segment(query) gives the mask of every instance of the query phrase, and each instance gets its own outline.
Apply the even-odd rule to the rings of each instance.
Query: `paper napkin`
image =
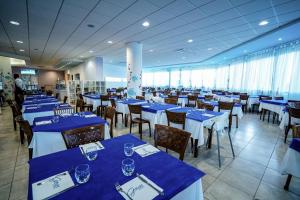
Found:
[[[30,110],[31,109],[37,109],[37,107],[26,107],[26,109]]]
[[[204,115],[202,116],[210,117],[214,117],[216,115],[205,113],[201,115]]]
[[[89,118],[96,117],[98,116],[94,114],[88,114],[90,115],[85,115],[85,118]]]
[[[34,124],[39,125],[51,124],[53,122],[50,120],[47,120],[43,121],[37,122]]]
[[[91,147],[96,147],[97,150],[101,150],[105,148],[104,147],[98,140],[98,142],[85,144],[83,145],[79,145],[80,150],[82,154],[84,154],[88,152],[88,148]],[[83,151],[85,152],[82,152]]]
[[[160,150],[149,144],[143,144],[145,145],[141,145],[133,148],[134,151],[142,157],[145,157],[156,153],[160,151]]]
[[[40,181],[36,182],[32,184],[32,192],[33,200],[47,199],[54,195],[67,189],[75,186],[75,185],[68,171],[65,171],[65,172],[58,174],[55,175]]]
[[[151,200],[155,198],[155,197],[159,195],[159,193],[154,189],[149,185],[151,185],[158,190],[158,191],[163,192],[163,189],[161,188],[152,181],[145,176],[144,175],[140,175],[141,178],[137,177],[129,181],[121,186],[121,187],[123,190],[123,192],[119,191],[119,192],[125,199],[130,200],[130,198],[126,195],[128,195],[134,200],[141,200],[139,199],[147,200]],[[146,182],[142,180],[142,179],[146,180]],[[148,183],[148,184],[146,183],[147,181]]]

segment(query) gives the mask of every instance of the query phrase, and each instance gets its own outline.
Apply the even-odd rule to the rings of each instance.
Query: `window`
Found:
[[[154,75],[153,81],[154,79],[154,86],[158,86],[167,87],[169,86],[169,72],[165,71],[166,72],[162,71],[164,72],[154,72],[153,77]]]
[[[152,87],[154,86],[153,79],[154,81],[153,76],[153,72],[146,72],[142,73],[142,85],[145,87]]]
[[[171,71],[170,74],[170,87],[175,87],[175,88],[179,86],[180,82],[180,71]]]
[[[239,91],[241,88],[242,83],[243,69],[243,62],[237,62],[239,63],[235,63],[231,65],[230,64],[229,73],[229,90],[235,91]]]
[[[188,70],[184,70],[182,71],[181,72],[181,86],[186,87],[184,88],[189,88],[191,87],[190,76],[190,72],[192,71]]]
[[[229,66],[222,66],[217,68],[216,67],[215,74],[215,88],[218,89],[226,90],[228,86],[229,74]]]

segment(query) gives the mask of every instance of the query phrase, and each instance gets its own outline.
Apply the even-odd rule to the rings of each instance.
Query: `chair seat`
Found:
[[[150,121],[145,119],[139,118],[134,118],[133,117],[132,122],[137,123],[150,123]]]

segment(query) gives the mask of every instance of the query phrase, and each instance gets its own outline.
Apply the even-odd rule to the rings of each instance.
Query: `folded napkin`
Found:
[[[40,181],[36,182],[32,184],[32,192],[33,200],[47,199],[53,197],[57,194],[75,186],[75,185],[68,171],[67,171],[60,173]]]
[[[29,110],[33,109],[37,109],[39,107],[27,107],[25,108]]]
[[[160,150],[149,144],[145,144],[135,147],[133,147],[133,150],[142,157],[145,157],[156,153],[160,151]]]
[[[97,115],[93,114],[88,114],[90,115],[86,115],[83,117],[88,118],[97,117]]]
[[[61,107],[65,107],[70,105],[66,103],[64,104],[60,104],[59,106]]]
[[[121,192],[119,189],[119,193],[127,200],[133,199],[134,200],[141,200],[139,199],[147,200],[151,200],[155,198],[155,197],[159,195],[159,191],[161,194],[163,191],[163,189],[161,188],[152,181],[145,176],[143,175],[137,175],[139,176],[129,181],[121,186],[122,190]],[[129,197],[127,196],[130,196],[130,199]]]
[[[50,120],[47,120],[43,121],[37,122],[34,124],[39,125],[51,124],[53,122]]]
[[[202,116],[210,117],[214,117],[216,115],[205,113],[201,115],[204,115]]]
[[[68,113],[63,113],[59,115],[63,117],[72,116],[72,114]]]
[[[98,140],[98,142],[90,143],[82,145],[79,145],[80,150],[82,154],[88,153],[88,148],[91,147],[96,147],[97,150],[101,150],[105,148],[104,147]]]
[[[150,108],[150,106],[146,105],[141,107],[145,108]]]

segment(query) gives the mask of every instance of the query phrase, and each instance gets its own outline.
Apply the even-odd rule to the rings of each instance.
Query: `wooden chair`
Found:
[[[172,123],[182,125],[182,128],[184,131],[185,127],[186,113],[184,112],[174,112],[167,110],[165,110],[167,118],[168,125],[169,127],[171,122]]]
[[[64,96],[63,103],[67,103],[68,96]]]
[[[187,132],[183,130],[163,125],[156,124],[155,127],[155,137],[154,135],[155,147],[156,147],[160,146],[166,148],[167,151],[169,149],[176,152],[180,154],[179,159],[183,161],[185,152],[191,133]]]
[[[205,95],[204,98],[205,101],[209,101],[213,100],[213,97],[215,96],[211,95]]]
[[[219,101],[218,106],[218,112],[221,112],[221,110],[224,111],[228,111],[229,113],[229,122],[228,129],[229,127],[229,132],[231,131],[232,119],[232,114],[233,108],[235,103],[233,102],[225,102]],[[238,117],[236,117],[236,122],[238,128]]]
[[[249,95],[240,94],[240,100],[242,107],[243,112],[247,112],[248,107],[248,103]]]
[[[16,102],[10,101],[8,101],[9,104],[11,108],[13,116],[13,122],[14,130],[17,130],[17,124],[15,118],[20,115],[22,115],[22,113],[19,107]],[[23,142],[22,143],[23,145]]]
[[[274,100],[284,100],[284,97],[280,96],[276,96],[275,98],[274,96]]]
[[[175,98],[165,98],[164,101],[165,103],[170,104],[177,105],[177,99]]]
[[[72,114],[76,112],[75,111],[74,108],[58,108],[54,109],[54,115],[68,114]]]
[[[198,100],[197,103],[197,108],[199,109],[203,109],[207,110],[212,111],[214,110],[214,106],[210,104],[202,102],[203,101]]]
[[[83,145],[88,143],[100,141],[104,140],[104,125],[102,124],[100,125],[96,125],[83,127],[65,131],[62,132],[62,135],[64,139],[66,146],[69,150],[71,148],[78,147],[79,145]]]
[[[23,119],[22,115],[20,115],[15,118],[16,122],[18,122],[20,126],[20,134],[22,131],[22,136],[24,140],[24,134],[26,135],[28,146],[29,146],[32,140],[33,134],[31,127],[28,121]],[[28,148],[29,152],[29,160],[32,159],[32,155],[33,151],[32,148]]]
[[[109,106],[107,107],[106,108],[104,114],[104,118],[105,120],[110,119],[110,135],[112,139],[113,137],[113,122],[115,117],[116,111],[114,107]]]
[[[109,95],[101,95],[100,98],[100,104],[97,108],[97,113],[99,116],[103,116],[104,111],[107,106],[108,106],[108,102],[110,102],[110,98]]]
[[[128,106],[130,114],[130,134],[132,130],[132,125],[136,123],[139,125],[139,129],[140,139],[142,139],[142,127],[143,123],[147,123],[149,126],[149,134],[151,138],[151,126],[150,121],[142,118],[142,109],[141,105],[132,105],[128,104]],[[139,115],[139,117],[133,117],[133,115]]]
[[[77,99],[76,104],[76,112],[78,112],[77,108],[79,107],[81,113],[82,112],[86,110],[92,112],[93,110],[93,105],[91,104],[86,104],[84,101],[82,94],[79,94],[79,99]]]
[[[157,96],[157,92],[155,91],[153,92],[152,93],[153,97],[156,97]]]
[[[189,107],[196,107],[197,102],[198,98],[198,96],[192,95],[188,95],[188,97],[187,95],[188,101],[186,106]]]
[[[111,105],[114,109],[115,107],[115,128],[117,125],[118,119],[118,115],[121,115],[122,119],[123,122],[123,113],[122,112],[118,112],[116,109],[116,106],[115,99],[111,99],[110,102],[111,100]]]
[[[59,97],[59,93],[56,93],[55,96],[56,99],[60,98]]]
[[[141,100],[145,100],[145,96],[136,96],[136,99]]]
[[[287,138],[289,130],[294,127],[295,124],[292,124],[292,118],[295,118],[300,119],[300,108],[288,107],[289,118],[287,127],[285,129],[285,137],[284,142],[286,143]],[[298,128],[297,129],[298,131]]]

